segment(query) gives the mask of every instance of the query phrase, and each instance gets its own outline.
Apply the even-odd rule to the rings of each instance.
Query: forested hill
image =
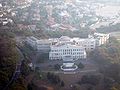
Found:
[[[2,88],[5,87],[11,78],[13,73],[15,70],[16,62],[18,59],[18,54],[16,49],[15,42],[13,40],[6,36],[2,35],[0,35],[0,90],[4,89]]]

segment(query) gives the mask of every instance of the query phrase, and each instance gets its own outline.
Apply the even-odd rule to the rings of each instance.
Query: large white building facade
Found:
[[[66,44],[62,45],[57,45],[51,46],[51,51],[49,53],[49,59],[52,60],[59,60],[64,58],[62,57],[69,56],[70,56],[74,59],[85,59],[86,57],[86,52],[84,48],[84,47],[79,46],[77,45]]]
[[[95,48],[102,45],[107,43],[109,38],[109,34],[94,33],[93,35],[88,35],[88,38],[82,38],[82,39],[77,37],[73,38],[71,38],[67,36],[62,36],[59,38],[42,39],[38,39],[34,37],[28,37],[26,40],[27,44],[28,44],[36,50],[44,52],[45,51],[49,52],[49,59],[52,60],[60,60],[64,58],[62,57],[68,56],[72,56],[73,59],[85,59],[87,56],[86,52],[94,50]]]

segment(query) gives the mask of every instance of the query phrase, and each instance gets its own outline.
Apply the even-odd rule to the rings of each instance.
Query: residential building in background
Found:
[[[96,45],[98,45],[99,46],[107,43],[109,38],[109,34],[104,34],[98,33],[94,33],[94,38],[98,39],[96,41]]]
[[[92,34],[94,35],[88,35],[88,38],[91,38],[92,40],[92,38],[96,40],[96,46],[99,46],[107,43],[109,40],[110,35],[108,34],[96,33]]]

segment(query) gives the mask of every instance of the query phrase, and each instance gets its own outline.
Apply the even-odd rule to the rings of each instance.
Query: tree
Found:
[[[82,80],[77,83],[82,84],[88,84],[95,85],[99,84],[100,78],[99,76],[95,75],[85,75],[80,79]]]
[[[16,48],[15,41],[7,36],[5,33],[4,35],[0,35],[0,88],[1,90],[4,86],[5,88],[5,86],[9,81],[11,79],[12,75],[15,70],[15,66],[18,59],[18,53]]]
[[[113,63],[120,63],[120,48],[118,40],[117,42],[115,38],[110,38],[109,43],[105,44],[107,45],[102,45],[102,46],[97,48],[92,52],[90,54],[90,58],[95,61],[98,65],[102,67],[107,65],[111,65]]]
[[[51,77],[51,73],[49,71],[47,74],[47,78],[49,81]]]
[[[62,80],[60,84],[61,86],[62,87],[66,86],[65,85],[63,81]]]
[[[102,70],[101,72],[105,75],[104,76],[111,78],[112,81],[117,81],[115,82],[120,83],[120,64],[112,64]],[[107,79],[107,81],[108,81],[108,80]]]
[[[74,89],[72,90],[81,90],[79,85],[75,84],[72,88]]]
[[[59,70],[60,69],[60,65],[59,64],[55,64],[57,65],[54,65],[55,70]]]
[[[111,89],[109,90],[120,90],[120,84],[116,83],[118,84],[113,85]]]
[[[25,76],[29,75],[30,71],[30,67],[28,65],[27,60],[23,60],[22,63],[21,68],[21,72],[23,76]]]
[[[27,82],[25,80],[21,75],[17,80],[13,82],[14,83],[10,86],[10,90],[27,90],[27,87],[25,83]]]
[[[87,90],[93,90],[93,87],[91,86],[89,86]]]
[[[106,77],[105,75],[104,79],[103,84],[104,82],[104,87],[108,89],[111,88],[114,83],[114,79],[113,79],[109,77]]]
[[[59,84],[61,81],[59,76],[52,73],[47,72],[49,73],[47,73],[47,78],[51,83],[55,84]]]
[[[114,88],[114,84],[119,83],[120,83],[120,48],[119,43],[115,38],[111,37],[109,41],[110,42],[105,45],[103,45],[95,50],[96,51],[91,52],[91,59],[92,59],[99,65],[99,69],[102,74],[103,74],[105,78],[104,79],[104,86],[106,89],[110,89],[111,87],[111,90],[117,90],[115,86]]]
[[[81,63],[79,63],[78,66],[81,70],[82,69],[84,68],[84,65]]]

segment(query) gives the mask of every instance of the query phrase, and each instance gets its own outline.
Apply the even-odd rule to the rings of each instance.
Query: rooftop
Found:
[[[72,39],[70,37],[66,36],[62,36],[58,39],[61,41],[70,41]]]
[[[32,36],[28,38],[32,39],[30,40],[37,41],[38,39]]]
[[[105,36],[110,34],[108,34],[98,33],[94,33],[94,35],[101,36]]]

